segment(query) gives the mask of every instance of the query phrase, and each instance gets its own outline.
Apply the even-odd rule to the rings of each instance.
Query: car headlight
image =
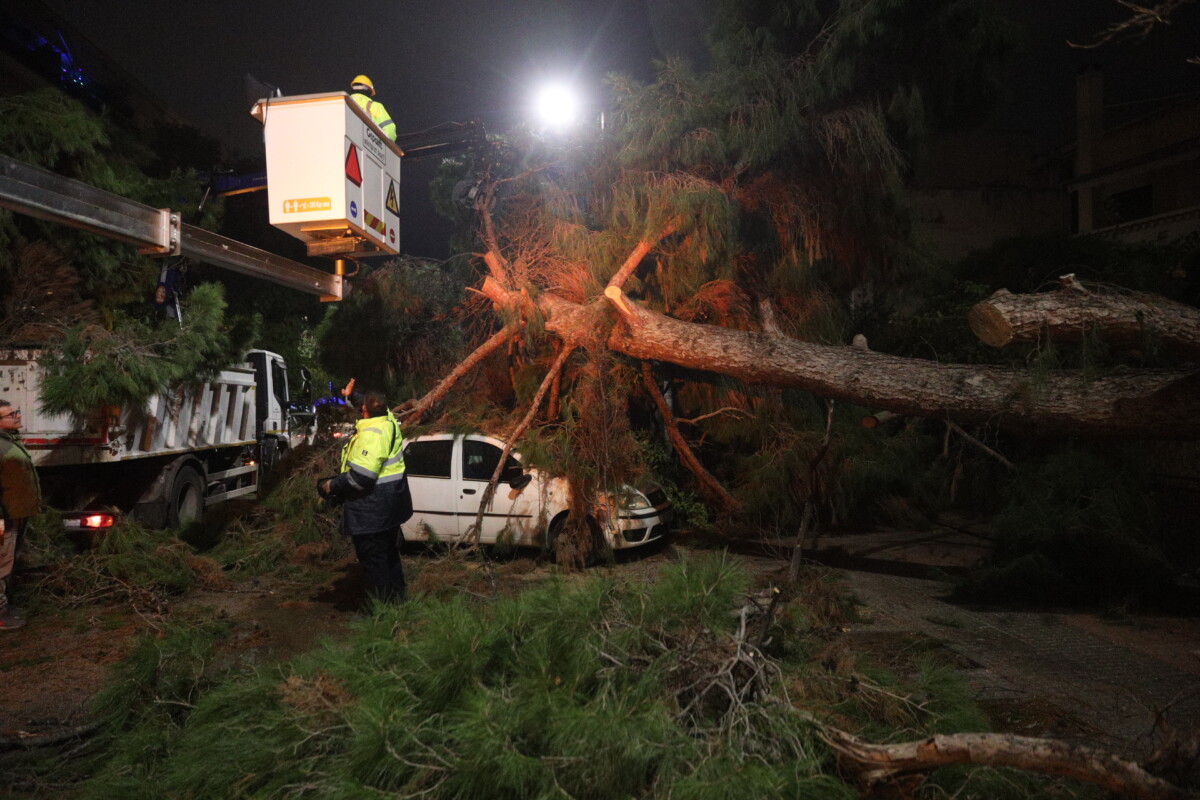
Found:
[[[639,491],[628,491],[624,499],[624,507],[628,510],[641,510],[651,508],[652,506],[647,497]]]

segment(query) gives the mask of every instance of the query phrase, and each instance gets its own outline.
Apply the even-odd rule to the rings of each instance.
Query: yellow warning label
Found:
[[[389,188],[386,200],[386,209],[394,215],[399,216],[399,211],[395,180],[389,182]]]
[[[330,197],[316,197],[312,198],[291,199],[283,201],[283,209],[284,213],[300,213],[316,211],[328,211],[332,210],[332,202]]]

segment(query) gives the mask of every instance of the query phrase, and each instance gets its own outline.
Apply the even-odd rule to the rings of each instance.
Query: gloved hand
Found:
[[[320,478],[317,482],[316,486],[318,495],[321,499],[334,506],[340,505],[344,500],[340,493],[332,490],[333,488],[332,484],[335,476]]]

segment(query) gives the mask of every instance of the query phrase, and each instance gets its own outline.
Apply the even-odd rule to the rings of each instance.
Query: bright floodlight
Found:
[[[579,98],[573,90],[564,84],[552,84],[542,87],[535,97],[534,109],[538,119],[548,127],[561,129],[569,126],[577,121],[580,109]]]

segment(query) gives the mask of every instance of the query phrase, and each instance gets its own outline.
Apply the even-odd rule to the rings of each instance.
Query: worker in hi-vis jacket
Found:
[[[405,583],[399,555],[400,526],[412,516],[413,506],[405,471],[402,434],[382,392],[370,392],[360,396],[351,394],[352,383],[344,393],[353,401],[360,414],[355,433],[343,450],[340,472],[337,476],[319,481],[319,492],[324,498],[343,505],[341,532],[350,536],[360,563],[366,572],[371,593],[376,600],[401,602],[405,596]]]
[[[351,99],[364,110],[375,124],[380,127],[390,140],[395,141],[396,135],[396,126],[383,104],[373,99],[375,95],[375,91],[372,81],[365,75],[360,74],[355,77],[351,84]]]

